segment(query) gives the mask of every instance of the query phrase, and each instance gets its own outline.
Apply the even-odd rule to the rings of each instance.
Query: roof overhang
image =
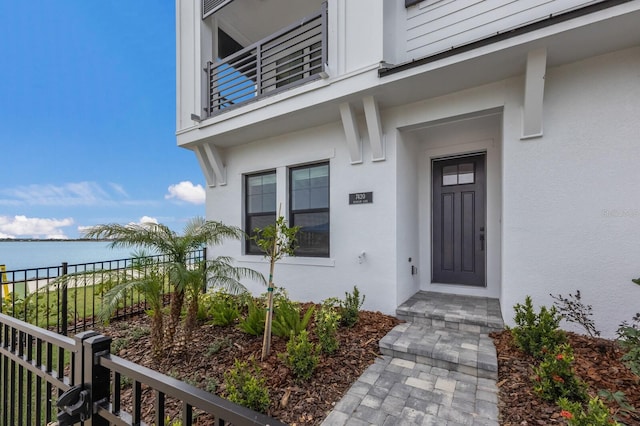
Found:
[[[554,67],[610,52],[640,45],[640,0],[632,0],[588,14],[578,16],[507,38],[393,72],[382,77],[378,77],[379,67],[375,64],[358,74],[317,81],[217,116],[178,134],[178,145],[191,149],[203,143],[224,147],[233,146],[335,122],[341,121],[340,104],[354,103],[354,114],[364,114],[363,97],[374,96],[381,110],[443,95],[525,74],[528,53],[536,49],[547,48],[547,67]]]

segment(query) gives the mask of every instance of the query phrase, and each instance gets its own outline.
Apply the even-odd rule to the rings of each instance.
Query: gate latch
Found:
[[[60,410],[57,415],[58,424],[61,426],[71,426],[81,421],[89,420],[90,414],[90,395],[88,390],[84,390],[82,385],[77,385],[72,387],[61,395],[58,399],[57,406]]]

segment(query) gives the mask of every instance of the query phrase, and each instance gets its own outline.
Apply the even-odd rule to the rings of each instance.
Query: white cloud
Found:
[[[158,224],[158,220],[156,218],[147,216],[142,216],[138,222],[137,224],[141,224],[150,223]]]
[[[128,194],[122,185],[116,183],[110,182],[109,185],[115,192],[127,198],[129,198],[129,196]]]
[[[17,215],[13,217],[7,216],[0,216],[0,235],[4,238],[29,238],[66,239],[67,237],[61,228],[67,227],[73,225],[74,221],[72,218],[59,219],[45,218],[30,218],[23,215]]]
[[[0,190],[0,205],[31,205],[54,206],[83,206],[110,205],[114,203],[110,194],[106,191],[96,182],[92,182],[85,181],[59,185],[49,184],[37,184],[27,185],[4,189]],[[123,188],[112,184],[111,187],[119,195],[127,195]]]
[[[195,185],[189,181],[183,181],[179,183],[168,187],[168,194],[165,195],[165,199],[175,199],[187,202],[193,204],[205,204],[205,191],[201,184]]]

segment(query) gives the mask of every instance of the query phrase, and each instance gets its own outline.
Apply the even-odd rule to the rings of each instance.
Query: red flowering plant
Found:
[[[575,375],[572,365],[574,358],[572,349],[567,343],[559,346],[553,352],[547,352],[539,365],[534,368],[534,390],[545,400],[555,401],[563,397],[573,401],[584,401],[586,398],[586,385]]]
[[[609,410],[600,399],[596,398],[590,398],[585,410],[582,403],[576,402],[572,402],[565,398],[559,398],[558,403],[561,409],[560,416],[566,419],[568,425],[573,426],[621,426],[612,416]]]

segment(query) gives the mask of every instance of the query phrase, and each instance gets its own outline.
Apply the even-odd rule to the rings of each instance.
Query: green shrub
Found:
[[[217,390],[219,384],[216,378],[212,377],[210,377],[205,380],[205,390],[210,393],[215,394]]]
[[[614,416],[613,416],[616,421],[620,421],[619,414],[631,418],[636,415],[637,411],[635,407],[630,404],[624,392],[618,390],[618,391],[613,392],[607,389],[601,389],[598,393],[599,397],[603,398],[604,400],[612,403],[616,403],[618,407],[614,412]]]
[[[302,330],[298,336],[292,335],[287,345],[287,350],[286,354],[282,354],[286,364],[291,370],[296,378],[303,381],[309,379],[312,375],[319,361],[319,347],[309,341],[307,330]]]
[[[625,364],[635,375],[640,376],[640,312],[633,319],[631,324],[625,321],[620,326],[617,331],[618,338],[618,342],[622,348],[626,351],[622,358]]]
[[[609,410],[598,397],[589,399],[586,412],[580,402],[572,402],[565,398],[559,398],[558,404],[562,410],[560,416],[566,419],[569,426],[600,426],[621,425],[613,419]]]
[[[365,301],[365,294],[360,299],[360,294],[357,286],[354,286],[352,293],[345,292],[345,300],[340,303],[341,307],[340,311],[341,317],[341,324],[348,327],[353,327],[358,322],[360,309]]]
[[[258,336],[263,334],[265,325],[264,323],[265,317],[263,309],[259,308],[254,300],[250,299],[248,302],[248,313],[246,318],[240,320],[239,324],[239,328],[246,333],[251,335]]]
[[[565,320],[582,326],[590,337],[595,337],[600,336],[601,332],[596,329],[592,316],[593,316],[593,309],[591,305],[585,305],[582,301],[581,293],[578,289],[575,295],[569,293],[568,297],[565,297],[560,294],[556,296],[549,294],[555,300],[554,304],[561,316]]]
[[[133,341],[137,341],[146,336],[149,336],[151,332],[150,328],[145,326],[135,326],[130,329],[129,333],[128,333],[131,338]]]
[[[224,374],[224,378],[225,390],[224,394],[226,398],[233,402],[251,409],[257,411],[265,413],[270,404],[270,397],[266,383],[266,379],[262,376],[260,368],[253,362],[250,364],[236,359],[232,368]]]
[[[543,305],[540,309],[540,314],[535,314],[533,307],[531,297],[527,295],[524,305],[518,304],[514,305],[515,315],[514,320],[517,326],[512,331],[516,345],[525,352],[538,358],[542,357],[545,352],[554,352],[557,346],[565,342],[566,338],[565,332],[559,329],[559,324],[562,318],[555,307],[548,309]]]
[[[572,349],[568,344],[564,344],[557,347],[556,351],[546,353],[541,363],[536,367],[534,367],[534,391],[540,395],[544,400],[555,401],[561,398],[566,398],[573,401],[583,401],[586,397],[586,385],[575,375],[572,365],[574,358]]]
[[[217,338],[210,344],[208,346],[205,353],[208,357],[219,353],[222,349],[230,347],[233,345],[233,341],[227,337],[222,338]]]
[[[206,303],[207,307],[207,317],[211,319],[211,324],[218,326],[227,326],[232,324],[240,317],[239,305],[235,297],[225,292],[219,291],[211,294]]]
[[[336,311],[337,298],[326,299],[322,304],[321,309],[316,312],[315,316],[316,334],[318,338],[320,347],[322,351],[329,354],[335,352],[339,345],[337,337],[337,329],[341,318],[340,314]]]
[[[272,325],[272,333],[277,336],[284,337],[290,336],[292,334],[296,336],[302,331],[306,329],[315,310],[315,306],[310,306],[307,310],[303,317],[301,317],[300,305],[287,299],[276,300],[274,304],[274,315]]]

